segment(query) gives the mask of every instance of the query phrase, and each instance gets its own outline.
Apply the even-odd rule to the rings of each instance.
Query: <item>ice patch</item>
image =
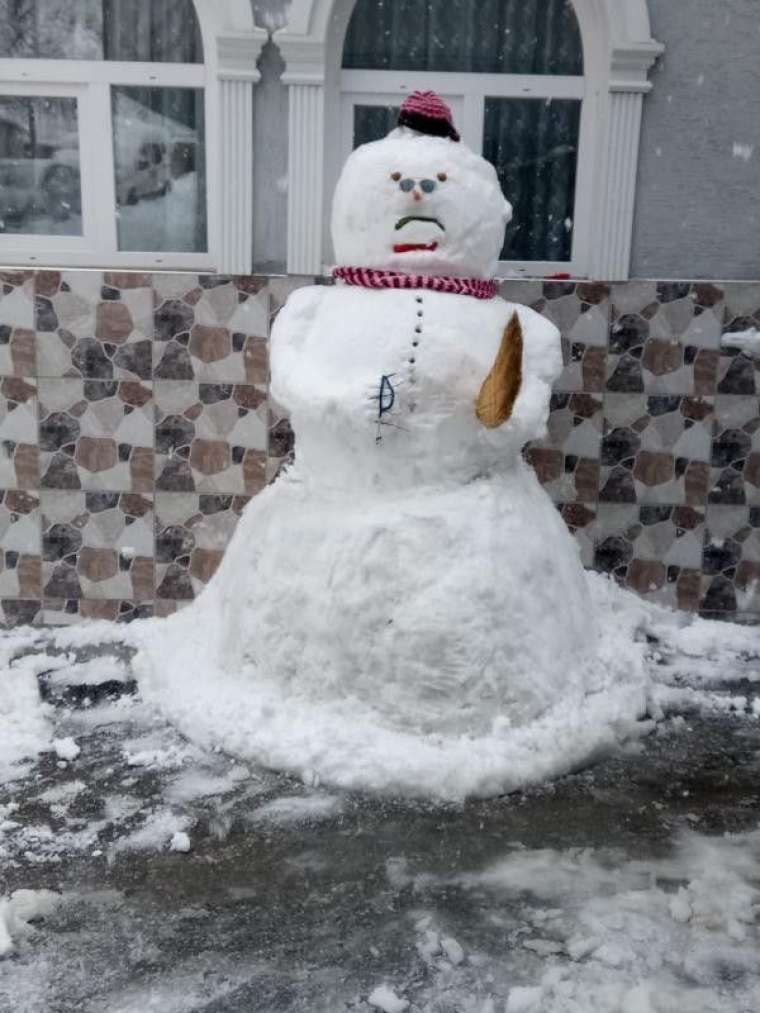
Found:
[[[290,796],[274,799],[258,808],[251,816],[251,823],[270,823],[281,826],[297,825],[331,818],[340,812],[343,804],[342,800],[336,796],[314,795],[316,796]]]

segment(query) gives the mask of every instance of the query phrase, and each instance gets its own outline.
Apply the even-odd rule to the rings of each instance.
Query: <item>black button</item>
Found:
[[[415,358],[411,358],[408,360],[410,364],[415,364]]]
[[[418,303],[422,303],[423,301],[423,297],[421,296],[417,296],[416,298],[416,302]]]
[[[413,347],[418,347],[419,345],[419,341],[415,340],[414,342],[413,340]]]
[[[420,317],[424,316],[423,315],[423,311],[422,310],[418,310],[417,312],[417,316]]]
[[[416,328],[415,326],[415,333],[419,333],[418,334],[422,332],[422,330],[421,326],[417,326]]]

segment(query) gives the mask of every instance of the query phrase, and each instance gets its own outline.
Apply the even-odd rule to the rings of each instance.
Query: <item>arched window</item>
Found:
[[[543,276],[557,273],[616,280],[628,277],[642,100],[651,87],[647,74],[663,47],[652,39],[646,0],[289,0],[289,24],[275,36],[287,65],[282,79],[290,88],[288,266],[294,274],[318,273],[331,258],[326,212],[341,164],[355,145],[383,134],[395,123],[395,111],[411,89],[432,88],[448,99],[465,142],[493,161],[516,214],[504,248],[502,273]]]
[[[583,48],[577,19],[571,0],[358,0],[351,15],[343,48],[341,83],[343,153],[360,144],[382,137],[395,122],[402,95],[417,87],[441,92],[452,107],[464,141],[495,164],[504,192],[515,208],[501,257],[506,267],[532,273],[577,272],[578,257],[574,255],[576,199],[584,106]]]
[[[210,70],[216,69],[220,39],[212,32],[204,39],[199,13],[214,28],[214,14],[229,15],[229,8],[241,8],[237,0],[19,0],[0,0],[0,262],[40,262],[70,266],[161,266],[199,268],[219,267],[218,233],[219,201],[211,198],[220,165],[209,157],[222,88]],[[250,92],[256,63],[241,75]],[[238,118],[250,117],[250,101],[238,110]],[[238,24],[247,27],[245,14],[238,11]],[[235,27],[235,16],[220,22]],[[241,193],[239,203],[251,206]],[[242,132],[250,139],[250,124]]]

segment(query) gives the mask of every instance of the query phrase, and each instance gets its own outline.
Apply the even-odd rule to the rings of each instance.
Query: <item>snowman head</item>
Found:
[[[399,124],[385,139],[361,146],[352,153],[344,167],[335,192],[332,221],[333,243],[338,266],[365,267],[409,273],[485,278],[494,277],[512,207],[503,196],[494,167],[459,141],[448,106],[435,94],[415,92],[402,106]]]

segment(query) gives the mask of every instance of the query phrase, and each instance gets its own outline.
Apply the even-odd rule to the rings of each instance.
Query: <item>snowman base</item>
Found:
[[[377,497],[367,493],[348,502],[290,474],[259,496],[247,509],[215,579],[194,606],[172,618],[175,650],[169,659],[146,644],[140,660],[142,696],[155,701],[188,736],[268,766],[293,772],[315,771],[323,782],[377,791],[456,798],[505,792],[581,764],[615,739],[614,724],[634,720],[642,709],[641,683],[611,679],[609,661],[601,658],[588,587],[573,539],[530,471],[519,467],[465,484],[435,485]]]

